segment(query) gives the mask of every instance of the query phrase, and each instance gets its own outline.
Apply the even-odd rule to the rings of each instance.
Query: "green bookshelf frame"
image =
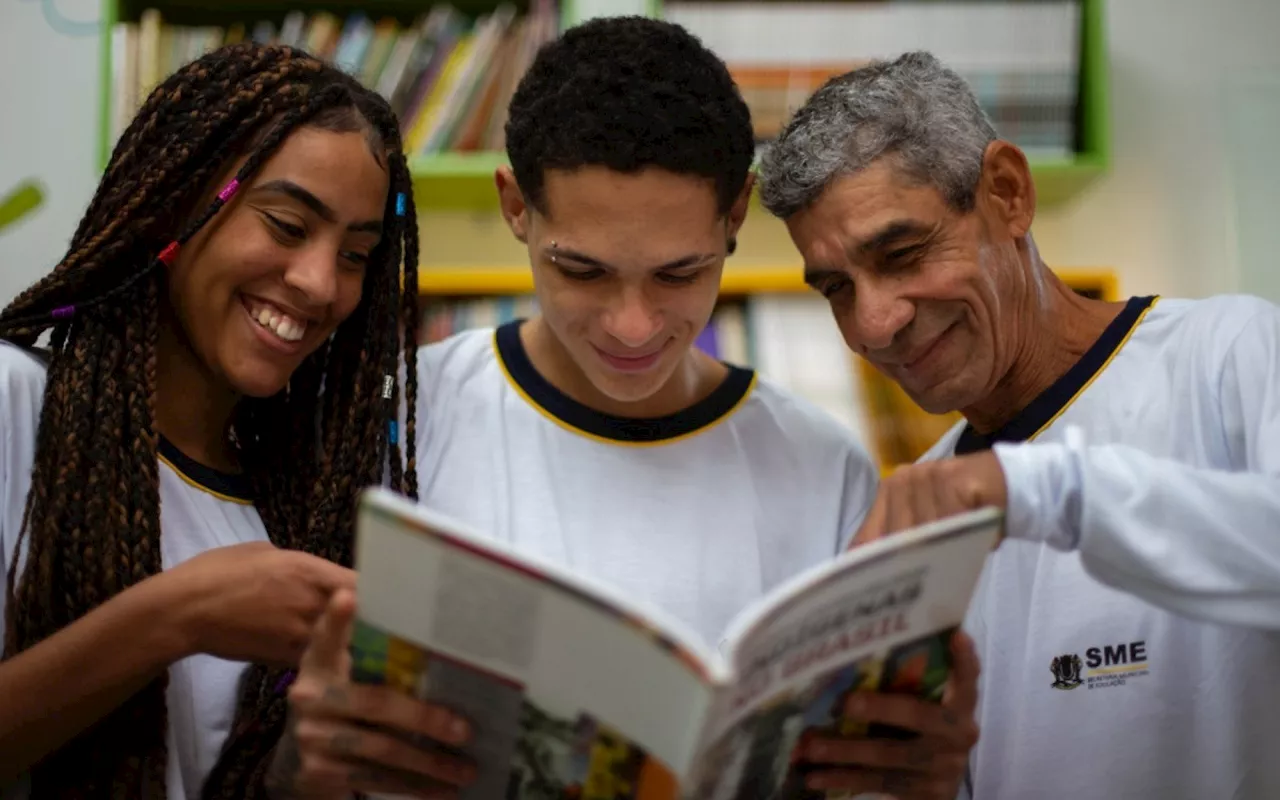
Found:
[[[1073,199],[1110,167],[1110,134],[1108,96],[1108,62],[1102,0],[1082,0],[1079,150],[1072,158],[1031,158],[1031,166],[1036,181],[1038,206],[1055,207]],[[278,15],[297,7],[347,9],[359,7],[372,15],[384,14],[409,19],[431,0],[367,0],[363,2],[318,2],[314,0],[220,0],[210,9],[208,0],[103,0],[101,34],[98,163],[104,169],[114,143],[110,139],[111,102],[112,28],[119,19],[135,19],[143,7],[158,6],[169,20],[211,22]],[[448,153],[412,158],[416,205],[422,210],[491,210],[497,207],[492,172],[506,161],[504,153]],[[562,0],[560,17],[564,26],[575,24],[594,7],[617,4],[617,13],[661,14],[661,0]],[[484,0],[453,0],[460,9],[473,10],[493,4]]]

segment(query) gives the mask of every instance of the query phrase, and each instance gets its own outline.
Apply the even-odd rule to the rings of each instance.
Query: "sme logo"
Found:
[[[1129,642],[1085,648],[1083,660],[1079,653],[1064,653],[1051,658],[1050,669],[1053,676],[1051,687],[1060,690],[1071,690],[1084,686],[1089,690],[1121,687],[1150,674],[1146,641]]]

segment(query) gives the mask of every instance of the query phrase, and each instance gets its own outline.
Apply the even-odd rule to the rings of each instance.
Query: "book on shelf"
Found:
[[[290,45],[336,65],[387,99],[399,118],[407,156],[447,152],[501,151],[505,145],[506,109],[518,83],[541,45],[558,36],[559,16],[553,0],[531,0],[527,13],[519,14],[512,3],[502,2],[472,20],[450,4],[423,5],[426,10],[408,24],[390,16],[375,20],[359,9],[342,16],[326,10],[286,12],[281,19],[249,19],[229,25],[181,26],[165,24],[160,8],[142,10],[137,21],[118,22],[112,32],[112,138],[117,138],[153,87],[181,66],[218,47],[245,40]]]
[[[752,113],[756,137],[762,144],[774,138],[789,115],[828,78],[867,63],[920,48],[934,53],[968,82],[998,132],[1034,156],[1069,157],[1076,151],[1080,113],[1082,0],[953,0],[949,2],[764,2],[680,0],[663,4],[663,17],[686,27],[726,61]],[[559,34],[559,15],[553,0],[531,0],[524,15],[504,0],[472,19],[447,3],[430,5],[411,23],[386,16],[375,21],[358,8],[342,16],[328,10],[290,11],[281,18],[248,19],[225,26],[173,26],[164,23],[159,8],[144,9],[137,21],[118,22],[113,32],[113,138],[118,135],[152,87],[182,64],[217,46],[245,39],[294,45],[336,64],[388,99],[401,121],[408,155],[503,150],[507,103],[539,47]]]
[[[828,79],[877,59],[891,59],[911,50],[928,50],[967,81],[998,133],[1033,155],[1068,158],[1076,149],[1081,59],[1082,0],[955,0],[948,2],[745,2],[738,0],[679,0],[664,3],[664,18],[684,25],[726,61],[752,113],[757,138],[762,144],[776,137],[788,116]]]
[[[854,692],[902,693],[939,703],[951,669],[950,640],[963,618],[986,557],[996,542],[1003,513],[989,507],[911,529],[850,550],[789,580],[740,613],[718,643],[705,641],[659,610],[548,561],[534,557],[382,488],[362,494],[357,517],[356,567],[358,606],[351,647],[353,681],[386,686],[447,707],[468,719],[474,732],[469,744],[456,748],[420,742],[474,762],[478,778],[458,795],[463,800],[569,797],[645,800],[713,800],[745,796],[800,800],[815,797],[804,788],[805,767],[793,766],[791,755],[805,732],[848,737],[909,739],[914,732],[848,718],[843,709]]]

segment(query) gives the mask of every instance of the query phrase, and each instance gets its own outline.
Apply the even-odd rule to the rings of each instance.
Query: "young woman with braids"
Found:
[[[417,239],[410,183],[393,114],[381,99],[335,69],[289,48],[242,45],[221,49],[181,69],[155,90],[122,136],[66,255],[54,270],[0,312],[0,541],[4,572],[4,660],[0,662],[0,794],[5,797],[238,798],[257,796],[285,715],[282,679],[296,664],[333,590],[349,586],[354,492],[385,479],[411,496],[417,492],[412,456],[401,465],[401,431],[409,455],[416,448],[412,414],[397,431],[399,358],[414,362]],[[415,407],[414,370],[408,369],[407,407]],[[47,351],[33,346],[48,332]]]

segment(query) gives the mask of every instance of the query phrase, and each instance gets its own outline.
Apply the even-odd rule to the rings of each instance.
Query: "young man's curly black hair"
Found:
[[[724,63],[689,32],[676,24],[642,17],[604,17],[575,26],[540,51],[510,101],[506,129],[506,147],[516,181],[527,203],[545,214],[544,170],[600,166],[627,174],[653,166],[679,174],[697,175],[714,180],[720,210],[727,213],[745,185],[754,155],[754,141],[749,112]]]

